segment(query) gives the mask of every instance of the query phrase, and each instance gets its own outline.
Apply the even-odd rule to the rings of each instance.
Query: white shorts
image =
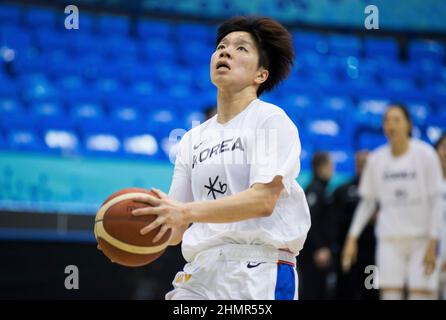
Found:
[[[166,294],[166,300],[290,300],[297,300],[298,280],[295,265],[295,256],[287,252],[261,246],[229,244],[210,249],[199,253],[193,262],[185,264],[183,271],[177,273],[173,282],[174,289]]]
[[[439,281],[440,262],[438,258],[435,269],[430,276],[425,275],[423,262],[429,240],[425,238],[406,238],[402,239],[379,239],[377,250],[377,265],[379,273],[379,288],[403,288],[406,284],[409,289],[427,290],[437,292]]]

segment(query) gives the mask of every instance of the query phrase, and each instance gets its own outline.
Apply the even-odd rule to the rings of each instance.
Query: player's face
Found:
[[[211,58],[210,67],[210,74],[212,83],[220,89],[228,89],[238,91],[252,85],[257,86],[266,80],[268,73],[263,67],[259,67],[259,55],[258,50],[253,38],[248,32],[240,31],[236,31],[228,34],[221,40]]]
[[[384,133],[391,143],[394,142],[402,141],[409,138],[409,134],[411,129],[410,123],[405,116],[402,110],[398,108],[390,108],[387,112],[384,118],[383,129],[384,127]]]
[[[443,167],[446,167],[446,139],[442,139],[444,140],[438,145],[437,150],[438,153]]]

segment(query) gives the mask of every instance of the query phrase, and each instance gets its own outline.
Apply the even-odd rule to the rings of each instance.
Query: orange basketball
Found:
[[[114,193],[104,201],[96,214],[94,232],[99,245],[103,253],[112,261],[125,266],[133,267],[142,266],[150,263],[160,257],[168,246],[168,242],[171,233],[170,229],[158,242],[154,243],[153,239],[159,231],[160,227],[157,228],[145,235],[140,235],[140,230],[156,219],[157,215],[135,216],[132,215],[132,210],[138,208],[144,207],[148,205],[132,201],[136,197],[148,194],[157,197],[155,193],[151,191],[139,188],[127,188]]]

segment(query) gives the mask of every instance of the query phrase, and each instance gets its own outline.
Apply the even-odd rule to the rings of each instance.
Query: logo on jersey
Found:
[[[195,150],[199,148],[205,141],[206,140],[202,141],[197,145],[193,145],[193,149]]]
[[[219,154],[219,153],[223,153],[229,151],[241,150],[243,153],[244,149],[242,142],[242,139],[239,137],[235,138],[227,139],[211,147],[203,149],[198,153],[193,155],[192,164],[192,169],[199,163],[201,163]],[[194,150],[199,148],[203,142],[198,145],[194,145]]]
[[[411,180],[415,179],[417,175],[416,171],[410,171],[412,172],[404,171],[399,171],[401,172],[396,171],[392,172],[393,171],[386,171],[383,176],[384,180]]]
[[[176,279],[175,278],[175,283],[186,283],[191,279],[192,275],[190,274],[184,273],[180,273]]]
[[[209,190],[208,195],[207,193],[208,198],[212,193],[212,196],[214,200],[217,199],[216,194],[225,194],[227,190],[227,184],[222,182],[218,181],[219,178],[219,176],[216,176],[215,180],[211,181],[213,180],[209,177],[209,185],[205,185],[204,187]],[[218,182],[218,186],[217,183],[217,181]]]
[[[265,262],[258,263],[254,263],[250,262],[247,264],[247,268],[253,268],[257,267]]]

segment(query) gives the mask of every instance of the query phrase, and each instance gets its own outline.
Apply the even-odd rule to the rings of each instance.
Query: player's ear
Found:
[[[255,79],[255,83],[260,85],[261,84],[265,82],[268,78],[269,74],[269,71],[263,67],[260,67],[257,72],[257,75]]]

